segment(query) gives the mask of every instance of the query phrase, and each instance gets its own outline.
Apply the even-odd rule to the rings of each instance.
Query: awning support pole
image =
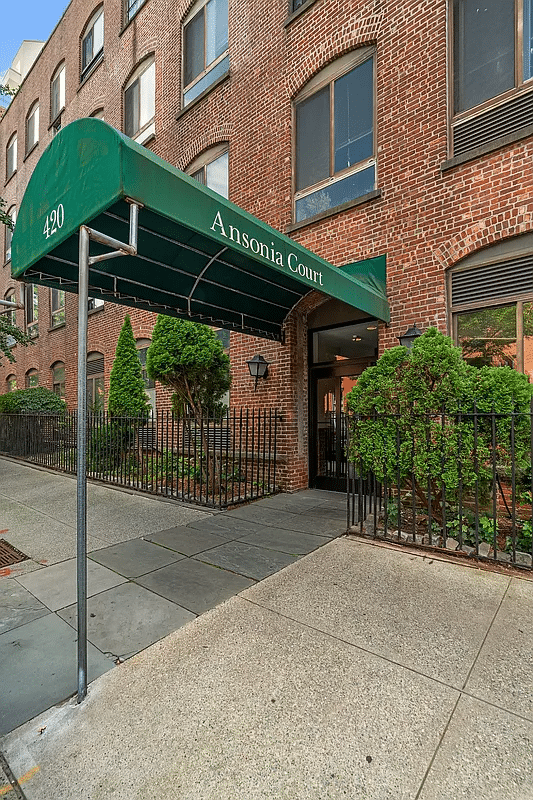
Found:
[[[89,266],[103,257],[90,258],[89,251],[91,238],[120,250],[116,255],[137,255],[138,204],[130,204],[130,218],[129,243],[125,244],[92,230],[84,225],[80,226],[79,235],[78,315],[78,367],[77,390],[77,630],[78,634],[77,649],[77,665],[78,679],[77,702],[81,704],[87,693],[87,408],[86,375],[88,304]]]

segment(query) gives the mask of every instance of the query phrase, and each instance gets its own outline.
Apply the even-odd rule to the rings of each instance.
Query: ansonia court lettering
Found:
[[[239,230],[236,226],[224,224],[220,211],[218,211],[211,226],[211,230],[230,240],[273,263],[305,278],[319,286],[323,286],[322,272],[318,271],[299,261],[296,253],[292,252],[288,254],[286,262],[283,253],[275,249],[275,242],[268,244],[250,236],[246,232]]]

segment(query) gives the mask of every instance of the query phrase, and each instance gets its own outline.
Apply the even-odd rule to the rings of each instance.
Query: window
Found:
[[[7,262],[11,260],[11,247],[13,231],[9,226],[5,226],[5,261]],[[13,223],[13,226],[15,226],[16,220],[16,209],[13,205],[7,212],[7,214],[11,219]]]
[[[126,86],[124,94],[124,105],[125,133],[142,144],[155,133],[155,64],[153,56],[141,64],[134,73]]]
[[[96,110],[90,115],[90,117],[99,119],[103,120],[104,118],[104,110],[105,109],[101,108]]]
[[[6,181],[13,175],[17,168],[17,134],[13,134],[9,141],[7,145],[6,152]]]
[[[17,381],[16,376],[12,374],[13,375],[9,375],[6,379],[7,388],[7,392],[11,392],[16,390],[17,388]]]
[[[25,378],[25,387],[30,388],[39,386],[39,375],[37,369],[32,369],[27,371]]]
[[[186,171],[189,175],[227,199],[228,197],[228,169],[229,163],[227,143],[225,143],[210,149],[194,160]]]
[[[26,327],[28,335],[32,338],[36,337],[38,334],[38,286],[34,284],[27,284],[25,288],[25,303]]]
[[[65,104],[65,65],[63,64],[58,67],[52,78],[51,85],[51,111],[50,116],[53,123],[57,118],[64,108]]]
[[[89,411],[95,413],[104,411],[105,405],[104,382],[104,354],[97,352],[90,352],[87,357],[87,406]]]
[[[30,110],[26,119],[26,154],[28,154],[37,144],[39,140],[39,103],[34,103]]]
[[[51,317],[51,326],[54,327],[64,324],[65,320],[65,294],[64,290],[52,289],[50,291]]]
[[[475,366],[491,365],[496,366],[509,366],[526,373],[533,383],[533,233],[507,240],[470,255],[451,271],[449,281],[454,340],[462,348],[464,359]]]
[[[376,181],[374,118],[374,61],[372,48],[365,49],[341,58],[314,78],[295,101],[295,221],[300,222],[360,197],[374,190]]]
[[[145,0],[126,0],[125,15],[127,23],[134,17],[137,12],[144,4]]]
[[[56,362],[52,367],[52,388],[55,394],[56,394],[61,398],[65,398],[65,364],[62,362]]]
[[[90,297],[88,299],[88,311],[93,311],[96,309],[104,306],[104,300],[100,298],[96,298]]]
[[[453,0],[454,55],[454,109],[456,114],[468,110],[521,84],[533,77],[533,37],[531,0],[486,0],[481,4],[476,0]]]
[[[97,10],[88,23],[85,34],[82,40],[81,51],[81,80],[83,80],[95,63],[103,55],[104,33],[104,11],[102,6]]]
[[[142,370],[142,376],[150,405],[152,409],[152,414],[155,410],[156,398],[155,382],[151,379],[148,376],[146,368],[146,357],[147,351],[151,343],[150,339],[138,339],[136,342],[137,350]]]
[[[228,40],[228,0],[199,0],[193,7],[183,23],[183,87],[183,106],[187,105],[195,99],[218,79],[227,73],[229,69]]]
[[[6,320],[8,324],[15,325],[16,323],[16,312],[15,308],[4,307],[3,315]],[[12,303],[16,302],[16,297],[14,289],[9,289],[6,293],[4,297],[5,300]]]

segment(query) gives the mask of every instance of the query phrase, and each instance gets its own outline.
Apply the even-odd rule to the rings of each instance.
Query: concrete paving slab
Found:
[[[126,583],[89,598],[87,606],[87,624],[89,641],[105,654],[123,659],[127,658],[145,648],[194,619],[195,615],[172,602],[132,583]],[[77,627],[77,610],[75,604],[58,612],[59,616],[75,628]]]
[[[76,601],[76,559],[69,560],[17,578],[15,579],[53,612],[70,605]],[[88,597],[125,582],[125,578],[93,561],[87,560],[87,593]]]
[[[242,542],[229,542],[195,556],[197,560],[208,563],[255,580],[261,580],[294,562],[299,557],[278,551],[250,545]]]
[[[229,516],[229,512],[223,512],[223,513],[207,518],[201,520],[193,521],[187,524],[187,527],[207,533],[212,533],[216,535],[223,536],[228,539],[234,539],[240,534],[257,531],[257,525],[252,521],[242,520],[232,516]]]
[[[255,508],[255,504],[226,512],[227,517],[278,528],[311,533],[315,530],[319,532],[334,535],[344,533],[346,529],[346,524],[342,524],[339,520],[323,518],[315,525],[310,521],[309,517],[276,509],[264,508]]]
[[[186,526],[182,526],[163,531],[143,537],[148,541],[182,554],[188,556],[192,556],[219,545],[227,540],[227,537],[220,534],[206,532]]]
[[[530,800],[533,796],[533,723],[470,697],[462,696],[452,718],[420,794],[420,800],[501,800]]]
[[[12,578],[8,578],[0,581],[0,634],[18,627],[50,613],[49,609],[41,603],[28,591]]]
[[[252,580],[192,559],[185,559],[136,579],[135,582],[185,608],[196,614],[201,614],[253,584]]]
[[[244,593],[243,597],[308,624],[457,688],[461,688],[476,657],[509,582],[506,576],[464,567],[343,537],[335,540]]]
[[[183,557],[178,553],[166,550],[142,539],[134,539],[92,552],[88,558],[121,575],[129,578],[136,577],[160,568],[176,561]]]
[[[23,786],[28,800],[94,800],[98,798],[168,800],[244,799],[337,800],[342,798],[386,800],[414,797],[457,699],[453,690],[242,600],[234,598],[116,668],[90,686],[87,700],[81,705],[69,704],[49,712],[4,740],[3,749],[12,768],[19,774],[35,773]]]
[[[77,691],[77,656],[76,633],[69,625],[54,614],[48,615],[0,635],[0,673],[2,677],[2,689],[0,693],[0,735],[4,735]],[[89,644],[88,649],[88,679],[93,680],[112,667],[114,663]]]
[[[533,653],[533,582],[513,579],[482,648],[466,686],[466,690],[477,697],[526,717],[533,721],[533,690],[532,675]]]
[[[274,550],[296,555],[301,555],[309,553],[329,541],[329,537],[325,537],[263,526],[256,532],[239,537],[238,541]]]

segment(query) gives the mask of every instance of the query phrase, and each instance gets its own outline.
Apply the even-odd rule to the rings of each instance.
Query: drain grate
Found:
[[[12,565],[28,559],[30,558],[3,539],[0,539],[0,568]]]

